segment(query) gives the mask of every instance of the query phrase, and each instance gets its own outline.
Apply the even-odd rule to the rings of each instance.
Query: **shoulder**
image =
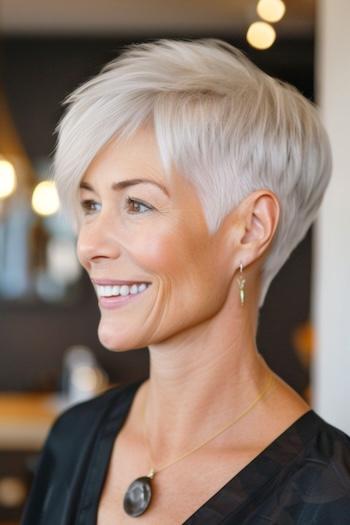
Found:
[[[317,423],[317,431],[309,447],[308,452],[305,457],[306,461],[306,465],[312,465],[312,469],[320,474],[327,475],[328,479],[333,485],[337,484],[347,490],[348,497],[350,498],[350,436],[338,428],[327,422],[314,411],[314,417]],[[322,477],[320,477],[317,483],[323,483]]]
[[[350,510],[350,438],[346,433],[325,421],[316,412],[312,411],[315,432],[310,440],[305,444],[305,448],[298,462],[299,466],[291,473],[292,483],[288,485],[292,490],[294,504],[298,501],[297,505],[302,511],[302,516],[310,516],[310,524],[314,518],[316,523],[344,525],[349,522]]]
[[[286,524],[297,523],[301,525],[315,524],[320,525],[349,525],[350,507],[350,437],[341,430],[328,423],[314,411],[310,410],[295,422],[268,450],[268,454],[264,456],[264,469],[253,473],[253,484],[256,490],[254,497],[254,519],[245,521],[247,508],[243,508],[240,514],[233,514],[236,519],[235,523],[244,523],[257,525],[261,523]],[[222,523],[232,524],[232,515]]]
[[[338,463],[336,462],[344,463],[345,455],[350,454],[350,436],[340,429],[327,422],[319,415],[313,411],[313,416],[317,424],[317,430],[314,439],[311,443],[311,451],[327,464]],[[349,465],[349,473],[350,471],[350,463]]]

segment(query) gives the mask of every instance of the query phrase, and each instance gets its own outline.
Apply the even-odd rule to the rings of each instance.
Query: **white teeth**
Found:
[[[120,288],[120,295],[125,296],[129,294],[130,289],[128,285],[122,285]]]
[[[138,292],[138,286],[135,284],[133,284],[130,289],[130,293],[133,294],[137,294]]]
[[[109,297],[114,295],[118,295],[119,293],[118,287],[116,286],[105,285],[103,286],[97,286],[98,295],[101,296]]]
[[[120,292],[120,286],[118,285],[116,285],[112,287],[112,293],[113,291],[112,295],[118,295]]]
[[[135,294],[143,292],[148,286],[145,282],[138,285],[136,283],[130,286],[128,285],[95,285],[96,292],[99,297],[109,297],[121,295],[122,296],[126,296],[130,294],[134,295]]]

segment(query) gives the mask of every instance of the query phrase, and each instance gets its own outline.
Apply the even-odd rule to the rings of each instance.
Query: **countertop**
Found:
[[[59,403],[55,402],[58,397],[52,394],[20,393],[2,393],[0,396],[0,449],[40,449],[53,422],[62,409]]]

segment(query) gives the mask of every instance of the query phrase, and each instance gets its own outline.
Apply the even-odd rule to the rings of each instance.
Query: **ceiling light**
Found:
[[[35,188],[33,192],[32,199],[32,207],[35,212],[40,215],[46,216],[51,215],[57,212],[59,208],[59,200],[57,190],[54,182],[46,180],[39,183]]]
[[[257,7],[257,12],[260,17],[265,21],[273,23],[277,22],[282,19],[285,13],[286,9],[284,2],[281,0],[259,0]]]
[[[248,29],[246,37],[249,44],[254,47],[258,49],[263,50],[271,47],[274,42],[276,38],[276,33],[273,27],[269,24],[265,22],[258,21],[251,24]]]
[[[14,166],[8,161],[1,157],[0,162],[0,199],[4,199],[9,196],[13,193],[16,187],[16,176]]]

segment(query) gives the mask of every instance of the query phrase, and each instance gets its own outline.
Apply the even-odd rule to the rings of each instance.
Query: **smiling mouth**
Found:
[[[96,291],[97,295],[99,299],[112,299],[139,295],[143,292],[149,287],[151,283],[144,282],[139,284],[135,283],[130,285],[103,285],[94,283],[94,287]]]

